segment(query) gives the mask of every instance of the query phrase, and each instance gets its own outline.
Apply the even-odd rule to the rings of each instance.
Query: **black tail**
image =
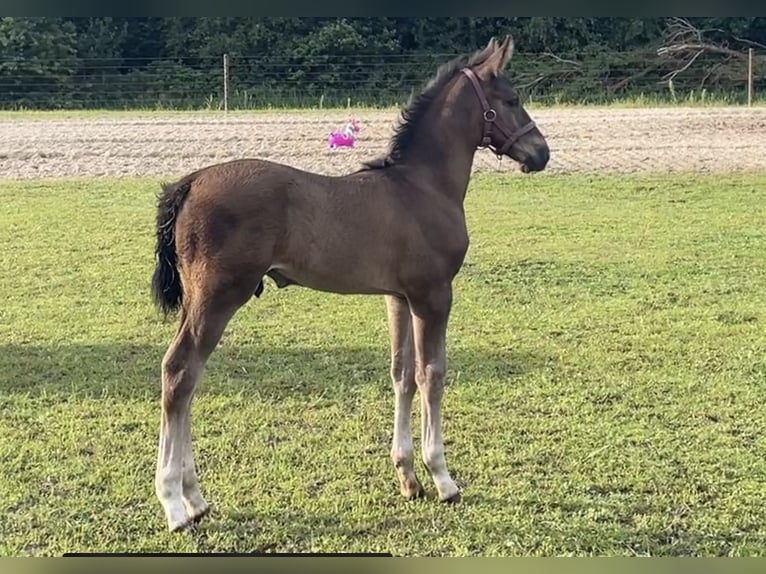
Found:
[[[188,193],[193,179],[187,177],[179,182],[171,184],[162,184],[162,192],[158,197],[158,207],[156,227],[156,265],[152,279],[152,294],[156,306],[166,315],[179,309],[182,303],[183,291],[177,268],[177,256],[175,244],[175,226],[176,218]]]

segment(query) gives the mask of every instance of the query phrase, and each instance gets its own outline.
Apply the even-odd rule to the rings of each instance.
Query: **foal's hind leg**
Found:
[[[397,471],[402,495],[409,499],[417,498],[423,494],[423,489],[415,474],[414,467],[414,454],[411,424],[413,398],[416,389],[414,363],[414,353],[409,305],[404,299],[393,296],[385,296],[387,306],[391,348],[391,363],[390,372],[395,394],[395,406],[393,438],[391,452],[391,459]]]
[[[209,508],[199,489],[192,452],[190,410],[194,389],[208,358],[217,344],[228,322],[236,311],[251,296],[251,290],[232,290],[224,293],[189,297],[176,335],[163,360],[162,367],[162,412],[155,486],[156,494],[162,505],[171,531],[181,530],[205,515]],[[235,292],[240,297],[234,298]]]
[[[441,417],[441,406],[446,374],[446,331],[451,305],[451,287],[446,285],[434,290],[425,297],[409,301],[412,314],[416,369],[415,378],[421,396],[422,418],[422,459],[436,486],[440,500],[448,502],[457,502],[461,499],[459,489],[448,472],[444,452]]]

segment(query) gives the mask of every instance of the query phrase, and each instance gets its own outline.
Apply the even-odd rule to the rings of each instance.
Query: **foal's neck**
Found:
[[[471,123],[472,115],[468,106],[458,98],[450,98],[446,94],[434,102],[416,134],[414,144],[409,151],[406,163],[413,168],[425,171],[431,184],[442,192],[462,205],[470,178],[476,149],[476,144],[473,137],[476,126]]]

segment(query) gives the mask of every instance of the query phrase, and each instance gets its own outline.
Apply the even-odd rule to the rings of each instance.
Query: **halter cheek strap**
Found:
[[[486,147],[492,149],[500,160],[509,151],[519,138],[536,127],[534,120],[529,122],[514,132],[512,132],[499,121],[497,121],[497,113],[490,105],[475,73],[469,68],[464,68],[460,71],[468,77],[472,84],[482,106],[484,123],[481,143],[479,147]],[[505,136],[505,141],[499,149],[493,146],[491,137],[493,126],[502,134]]]

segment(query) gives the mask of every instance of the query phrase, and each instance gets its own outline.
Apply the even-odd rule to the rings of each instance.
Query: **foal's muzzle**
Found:
[[[547,144],[534,154],[528,156],[523,162],[521,168],[522,172],[526,173],[542,171],[546,166],[550,157],[550,153]]]

